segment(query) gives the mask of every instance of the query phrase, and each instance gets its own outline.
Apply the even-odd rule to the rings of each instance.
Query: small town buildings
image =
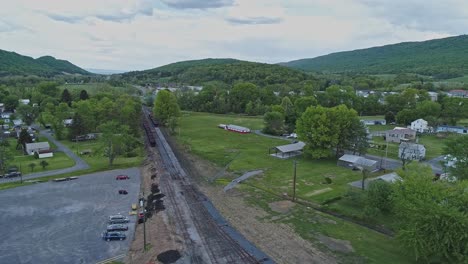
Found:
[[[300,141],[292,144],[277,146],[269,150],[269,154],[274,157],[284,159],[300,155],[305,145],[305,143]]]
[[[421,160],[425,159],[426,149],[424,145],[406,142],[402,142],[399,146],[399,152],[398,156],[400,159],[411,160]]]
[[[448,96],[451,97],[468,98],[468,90],[467,90],[455,89],[457,90],[452,90],[447,93]]]
[[[403,141],[405,141],[414,140],[416,136],[416,131],[408,128],[396,127],[392,130],[389,130],[385,132],[385,138],[387,142],[394,142],[399,143]]]
[[[345,154],[338,160],[337,165],[340,166],[352,169],[358,168],[361,169],[366,169],[370,171],[374,171],[377,170],[378,161],[367,159],[363,157],[355,155],[347,154]]]
[[[386,121],[385,119],[381,119],[365,120],[361,119],[361,122],[366,125],[386,125]]]
[[[25,150],[28,155],[33,155],[36,153],[40,154],[43,153],[50,153],[51,151],[50,146],[48,142],[39,142],[35,143],[27,143],[26,146],[26,150]]]
[[[467,127],[457,126],[447,126],[444,125],[437,127],[436,132],[448,132],[462,134],[468,134],[468,129]]]
[[[12,114],[11,112],[2,112],[1,114],[1,118],[4,119],[10,119]]]
[[[12,121],[15,128],[16,127],[21,127],[23,125],[23,121],[20,119],[16,119]]]
[[[428,127],[428,123],[426,120],[422,119],[418,119],[412,122],[410,128],[415,131],[421,133],[427,132],[431,129]]]

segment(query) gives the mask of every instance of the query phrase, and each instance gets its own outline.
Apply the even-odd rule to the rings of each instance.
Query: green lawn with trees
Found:
[[[266,172],[249,180],[240,187],[255,197],[251,202],[264,208],[267,201],[282,199],[278,197],[285,193],[292,197],[293,166],[292,159],[283,160],[268,156],[268,149],[272,147],[290,143],[285,140],[273,139],[253,134],[240,134],[217,128],[218,123],[233,124],[248,127],[252,129],[261,129],[263,125],[262,119],[258,117],[250,117],[234,115],[217,115],[202,113],[184,112],[180,119],[180,133],[176,133],[177,140],[182,148],[212,162],[218,166],[223,167],[230,162],[227,178],[218,179],[217,184],[227,184],[233,177],[237,177],[247,171],[257,169],[262,169]],[[315,214],[305,208],[301,208],[291,214],[295,217],[281,220],[289,223],[305,238],[316,243],[316,238],[313,234],[320,233],[341,239],[349,240],[357,251],[357,254],[363,256],[371,263],[391,263],[395,261],[402,263],[410,263],[409,259],[399,253],[397,242],[373,231],[333,218],[333,221],[340,222],[337,226],[324,223],[308,223],[311,215]],[[360,172],[338,167],[335,159],[315,160],[299,157],[297,168],[297,198],[304,201],[317,205],[330,201],[346,194],[348,190],[348,182],[359,180],[362,176]],[[379,251],[371,249],[376,242],[381,245]],[[216,175],[204,175],[207,180]],[[330,179],[331,183],[327,184],[326,178]],[[352,256],[346,256],[345,259],[352,259]]]

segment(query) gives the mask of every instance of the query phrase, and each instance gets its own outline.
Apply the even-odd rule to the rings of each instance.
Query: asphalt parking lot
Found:
[[[131,211],[131,203],[137,203],[140,186],[140,172],[138,168],[102,172],[80,177],[75,180],[60,182],[50,182],[0,191],[0,258],[0,263],[95,263],[122,254],[126,254],[133,237],[136,221],[136,216],[130,216],[129,230],[126,232],[127,240],[105,242],[100,236],[107,226],[108,216],[119,213],[126,215]],[[124,174],[130,176],[130,180],[116,180],[115,175]],[[128,195],[118,195],[118,189],[124,189],[128,191]]]

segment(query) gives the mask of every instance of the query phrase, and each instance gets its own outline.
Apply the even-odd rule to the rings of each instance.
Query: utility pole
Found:
[[[294,158],[293,164],[294,168],[293,184],[293,201],[297,200],[296,199],[296,172],[297,162]]]

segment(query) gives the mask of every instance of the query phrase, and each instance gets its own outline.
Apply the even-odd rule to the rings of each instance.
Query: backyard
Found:
[[[259,117],[248,117],[232,115],[219,115],[186,112],[182,115],[176,136],[179,143],[184,149],[204,159],[211,161],[219,167],[223,167],[230,162],[228,169],[228,175],[217,180],[216,184],[224,186],[234,178],[239,176],[248,171],[258,169],[264,170],[263,174],[249,179],[239,187],[247,196],[248,202],[255,206],[259,206],[270,212],[273,216],[277,213],[271,211],[268,207],[269,203],[291,198],[293,187],[293,159],[284,160],[268,156],[268,150],[273,147],[288,144],[288,141],[260,136],[253,133],[249,134],[240,134],[217,128],[217,124],[231,124],[248,127],[253,130],[261,129],[263,125],[263,119]],[[410,263],[410,258],[402,254],[397,242],[386,236],[358,225],[329,216],[322,216],[330,220],[315,222],[317,212],[305,206],[297,206],[284,217],[280,215],[263,220],[287,223],[294,227],[297,232],[304,238],[314,243],[318,243],[318,238],[320,234],[338,239],[350,241],[357,254],[346,254],[342,256],[346,262],[358,262],[363,259],[371,263]],[[296,193],[299,200],[318,206],[340,198],[347,193],[349,189],[348,182],[359,180],[363,175],[359,172],[336,166],[336,160],[332,159],[322,160],[314,160],[297,157],[297,174]],[[211,179],[216,175],[205,175],[205,179]],[[331,184],[326,183],[326,177],[331,178]],[[353,210],[360,209],[349,207]]]

